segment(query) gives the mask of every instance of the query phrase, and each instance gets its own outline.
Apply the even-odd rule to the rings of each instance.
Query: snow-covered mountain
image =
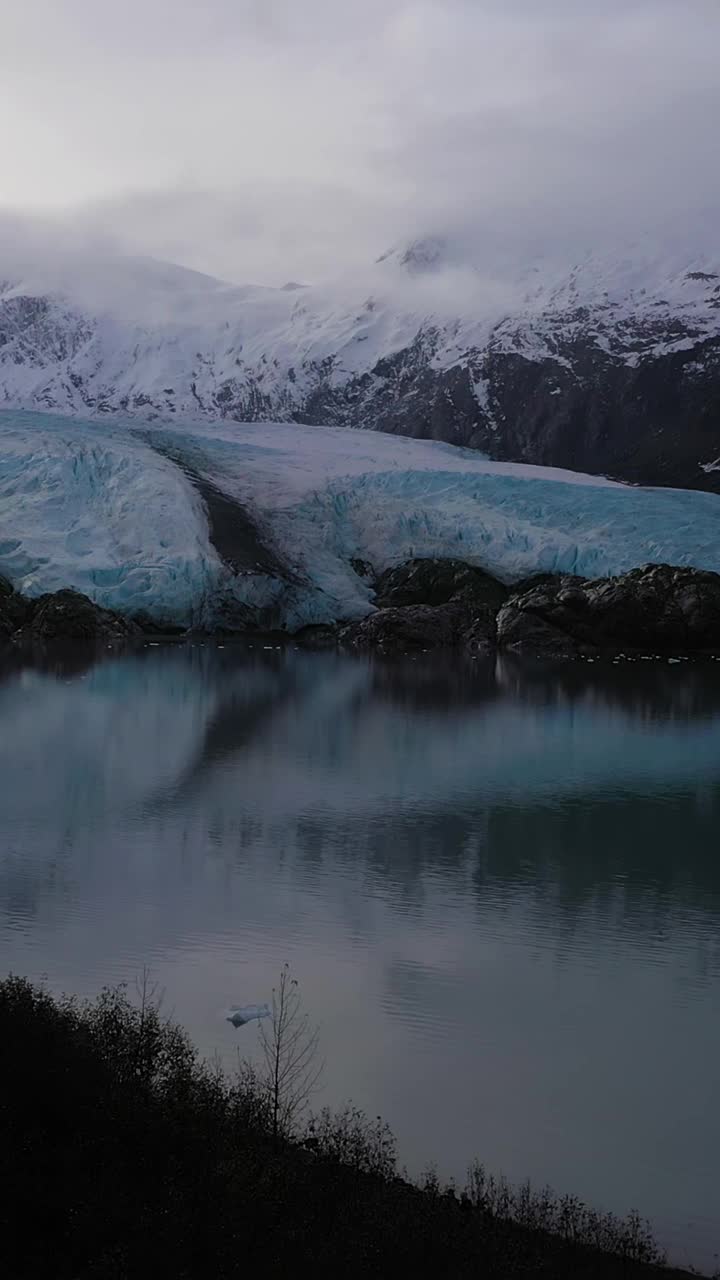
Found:
[[[632,247],[621,255],[589,255],[571,269],[539,256],[524,269],[494,253],[490,269],[453,241],[432,236],[386,253],[361,281],[347,280],[332,288],[234,286],[155,260],[82,261],[76,256],[54,266],[3,262],[0,283],[0,405],[96,417],[107,414],[188,421],[290,421],[372,429],[471,446],[494,458],[568,467],[648,483],[720,489],[720,259]]]

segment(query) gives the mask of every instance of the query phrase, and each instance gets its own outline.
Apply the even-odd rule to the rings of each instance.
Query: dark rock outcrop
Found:
[[[519,584],[511,592],[479,570],[458,561],[412,561],[382,575],[377,587],[382,607],[364,619],[339,629],[339,641],[342,646],[391,653],[459,647],[479,657],[498,649],[533,656],[559,658],[616,653],[677,654],[720,652],[720,574],[665,565],[647,565],[616,577],[590,580],[568,575],[538,575]]]
[[[47,642],[68,640],[90,642],[103,641],[109,643],[127,640],[142,634],[139,628],[132,622],[111,611],[94,604],[85,596],[73,590],[63,590],[40,597],[31,603],[29,617],[20,632],[20,640]]]
[[[350,559],[350,565],[357,576],[367,582],[374,582],[375,576],[373,568],[369,561],[357,557]]]
[[[11,637],[15,629],[7,616],[3,607],[3,602],[0,598],[0,642]]]
[[[630,651],[653,653],[684,653],[720,650],[720,575],[711,572],[665,565],[647,565],[616,577],[591,580],[561,577],[511,596],[500,610],[497,619],[497,640],[500,649],[546,656],[576,656],[584,653]]]
[[[175,637],[187,634],[188,628],[161,616],[151,616],[144,611],[139,613],[134,613],[132,621],[138,632],[153,636]]]
[[[0,640],[24,642],[84,641],[113,643],[141,635],[141,629],[137,624],[95,604],[82,594],[73,590],[62,590],[44,595],[36,599],[29,599],[17,592],[8,580],[0,576]]]
[[[566,575],[537,575],[509,590],[489,575],[459,560],[412,560],[384,574],[377,585],[381,607],[357,622],[304,627],[293,636],[296,644],[313,650],[337,645],[391,654],[456,648],[480,657],[500,651],[549,658],[564,658],[595,654],[720,654],[720,574],[691,568],[649,564],[618,576],[592,580]],[[30,601],[17,593],[6,579],[0,577],[0,640],[27,643],[78,642],[116,644],[144,635],[144,626],[97,605],[75,590],[62,590]]]
[[[495,621],[498,609],[507,597],[507,588],[484,571],[461,560],[450,558],[416,558],[394,567],[381,574],[376,584],[377,611],[364,619],[341,629],[339,639],[344,646],[356,648],[376,648],[384,652],[402,652],[462,646],[484,653],[493,650],[495,642]]]
[[[18,593],[7,579],[0,575],[0,640],[9,639],[26,620],[30,606],[23,596]]]
[[[293,642],[301,648],[315,650],[332,648],[337,644],[338,636],[338,628],[332,625],[318,624],[308,624],[293,634]]]
[[[415,558],[385,571],[376,582],[376,602],[379,608],[401,607],[421,604],[437,606],[456,601],[463,601],[476,606],[489,606],[496,611],[507,597],[508,592],[506,587],[484,571],[461,560],[452,558]]]
[[[486,610],[473,616],[462,632],[461,641],[464,648],[471,654],[478,657],[489,656],[495,652],[497,641],[496,613]]]
[[[557,342],[557,355],[535,360],[507,351],[489,352],[484,365],[494,409],[494,422],[479,418],[473,431],[457,442],[471,444],[498,460],[521,461],[607,475],[634,483],[720,490],[720,473],[702,467],[720,456],[720,338],[701,338],[677,324],[674,331],[676,339],[687,337],[687,348],[662,351],[663,344],[672,345],[673,329],[669,323],[654,351],[651,328],[637,337],[637,358],[627,360],[622,352],[605,352],[588,332],[573,340],[563,337]]]
[[[463,364],[438,367],[434,359],[440,339],[434,330],[421,331],[407,348],[382,358],[371,368],[345,381],[333,381],[311,365],[303,370],[311,389],[301,406],[257,409],[246,388],[235,388],[228,400],[233,418],[285,416],[300,422],[361,427],[480,449],[492,459],[561,467],[606,475],[636,483],[720,490],[720,471],[704,467],[720,457],[720,337],[703,335],[675,318],[622,321],[599,337],[597,313],[568,313],[548,318],[537,343],[547,351],[541,358],[533,352],[532,330],[497,331],[486,348],[463,352]],[[486,387],[481,403],[474,389],[477,383]]]
[[[339,639],[342,646],[359,649],[376,649],[384,653],[418,651],[458,646],[470,621],[467,607],[460,602],[436,606],[422,604],[380,609],[358,622],[352,623],[340,630]]]

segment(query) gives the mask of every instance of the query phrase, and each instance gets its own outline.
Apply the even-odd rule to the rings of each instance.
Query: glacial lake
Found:
[[[256,1052],[257,1023],[236,1030],[222,1017],[225,1006],[266,1000],[286,960],[300,981],[306,1006],[319,1025],[327,1070],[317,1103],[352,1101],[391,1122],[403,1162],[413,1173],[435,1160],[440,1173],[460,1179],[473,1156],[496,1172],[578,1194],[599,1208],[641,1211],[676,1262],[713,1270],[720,1232],[720,666],[645,662],[540,667],[503,660],[486,664],[450,655],[392,662],[297,650],[199,643],[151,646],[87,666],[79,653],[28,667],[16,658],[0,667],[0,967],[83,995],[149,970],[200,1049],[232,1066],[237,1052]]]

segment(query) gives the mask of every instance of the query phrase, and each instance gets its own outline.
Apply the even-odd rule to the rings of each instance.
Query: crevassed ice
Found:
[[[210,542],[202,502],[179,468],[132,439],[127,432],[34,414],[0,415],[0,570],[21,590],[31,596],[66,587],[78,589],[103,605],[132,613],[144,612],[186,624],[200,611],[207,593],[220,582],[224,569]]]
[[[250,604],[274,602],[280,622],[294,628],[308,622],[360,616],[372,608],[369,587],[350,567],[353,557],[369,561],[377,571],[411,556],[456,556],[479,565],[509,582],[538,571],[560,571],[591,576],[619,573],[645,562],[664,562],[720,570],[720,497],[709,493],[632,487],[550,468],[494,463],[467,449],[376,434],[290,424],[205,424],[190,431],[152,423],[141,434],[126,425],[80,422],[44,414],[0,414],[0,570],[31,594],[71,585],[110,607],[184,622],[211,621],[220,598],[228,593]],[[253,573],[233,578],[210,543],[205,506],[181,468],[153,447],[164,448],[244,506],[294,579],[271,593]]]

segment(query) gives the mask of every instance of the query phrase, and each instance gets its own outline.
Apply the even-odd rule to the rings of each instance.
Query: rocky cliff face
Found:
[[[676,655],[716,658],[720,649],[720,574],[659,564],[646,565],[615,577],[587,579],[571,575],[539,575],[509,589],[460,560],[412,560],[384,574],[376,584],[376,611],[359,621],[340,628],[337,641],[348,649],[373,649],[388,654],[446,648],[463,649],[485,657],[497,651],[551,659],[653,657]]]
[[[590,260],[570,273],[530,272],[508,292],[504,309],[486,303],[480,277],[468,292],[467,277],[443,271],[442,245],[435,240],[387,257],[371,277],[374,293],[359,300],[348,290],[238,288],[148,262],[120,297],[111,282],[102,303],[72,282],[49,293],[21,281],[0,283],[0,405],[97,416],[109,414],[183,419],[222,418],[244,421],[291,421],[370,429],[469,446],[500,460],[523,461],[607,474],[634,482],[720,490],[720,272],[694,262],[609,264]],[[462,304],[452,316],[453,280],[463,281]]]

